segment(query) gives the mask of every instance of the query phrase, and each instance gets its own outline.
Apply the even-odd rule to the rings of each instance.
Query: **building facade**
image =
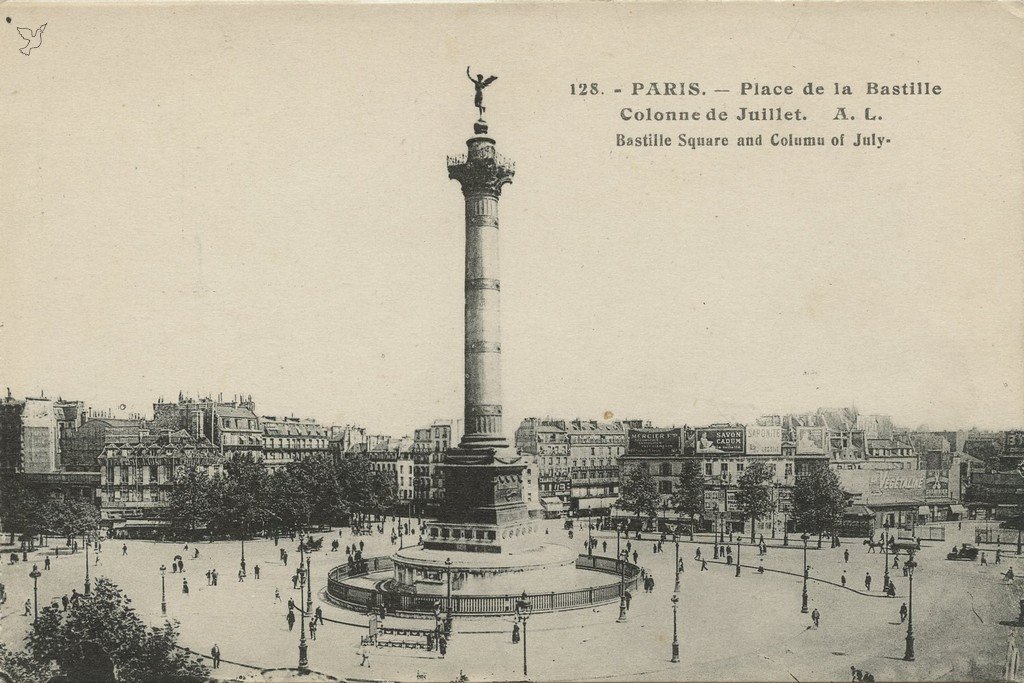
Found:
[[[314,420],[289,417],[264,416],[259,419],[262,430],[262,457],[264,465],[270,470],[279,469],[290,463],[313,457],[328,457],[330,453],[328,430]]]
[[[181,476],[189,468],[203,469],[211,476],[221,471],[224,458],[217,447],[204,437],[197,438],[186,430],[161,430],[151,434],[142,435],[135,443],[111,443],[106,445],[99,457],[100,487],[100,511],[103,524],[110,527],[116,535],[131,537],[155,537],[169,530],[168,506],[176,477]]]

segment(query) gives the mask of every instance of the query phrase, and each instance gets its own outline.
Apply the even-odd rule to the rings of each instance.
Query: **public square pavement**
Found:
[[[901,569],[890,569],[899,596],[895,599],[882,598],[883,554],[868,552],[861,539],[849,539],[839,548],[808,551],[812,580],[809,585],[809,610],[820,610],[821,627],[812,628],[809,614],[800,613],[802,549],[794,536],[789,548],[771,548],[763,559],[749,544],[741,548],[742,573],[736,578],[735,567],[711,562],[704,573],[693,559],[698,544],[706,558],[713,554],[708,536],[703,543],[680,542],[684,563],[678,607],[680,663],[671,663],[674,544],[666,541],[663,553],[652,553],[652,540],[631,541],[656,583],[652,593],[635,592],[626,624],[616,623],[618,606],[532,616],[527,623],[528,678],[536,680],[849,680],[851,665],[872,673],[876,680],[993,680],[1001,677],[1010,633],[1017,616],[1021,587],[1003,582],[1002,573],[1019,558],[1005,558],[1001,566],[944,560],[952,544],[973,540],[973,522],[959,531],[954,523],[947,526],[947,540],[921,549],[914,581],[915,662],[903,662],[906,628],[897,614],[909,588]],[[181,543],[105,540],[98,565],[90,564],[90,575],[111,577],[130,597],[142,618],[160,624],[160,564],[166,564],[168,618],[181,622],[181,644],[205,655],[216,641],[225,660],[214,675],[224,679],[253,674],[255,669],[296,666],[299,624],[290,632],[285,619],[288,597],[303,605],[290,580],[299,558],[295,541],[281,539],[290,563],[284,567],[273,540],[246,541],[245,550],[249,575],[239,583],[240,542],[201,543],[185,552]],[[322,599],[328,569],[344,562],[344,546],[363,539],[367,557],[394,552],[387,523],[384,534],[354,539],[346,529],[325,534],[325,550],[310,554],[314,585],[313,607],[322,606],[327,622],[309,642],[309,666],[313,670],[348,679],[453,681],[462,671],[471,680],[523,680],[523,648],[511,643],[512,618],[457,618],[446,658],[419,650],[371,649],[368,666],[360,666],[359,639],[366,631],[366,617],[337,607]],[[0,640],[19,648],[32,618],[22,616],[24,600],[32,595],[29,572],[34,561],[43,569],[42,553],[36,552],[27,563],[0,566],[0,580],[7,586],[8,600],[0,615]],[[38,581],[41,606],[83,587],[84,553],[66,556],[61,553]],[[551,520],[545,540],[583,551],[584,529],[569,540],[560,520]],[[185,575],[169,572],[173,556],[185,557]],[[208,587],[205,572],[216,567],[220,585]],[[615,537],[604,532],[594,535],[609,543],[608,556],[614,555]],[[386,621],[421,627],[428,622],[390,618]],[[864,572],[872,573],[872,591],[864,592]],[[330,552],[332,539],[340,538],[342,552]],[[182,578],[189,580],[190,594],[182,594]],[[253,578],[253,566],[260,565],[261,579]],[[838,585],[845,569],[848,588]],[[281,592],[282,603],[274,602],[275,588]],[[761,558],[766,572],[755,571]]]

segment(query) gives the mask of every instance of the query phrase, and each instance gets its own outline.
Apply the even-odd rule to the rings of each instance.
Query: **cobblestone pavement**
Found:
[[[1000,574],[1018,558],[1005,558],[1001,566],[945,561],[945,554],[953,543],[972,541],[972,525],[958,532],[956,524],[948,525],[948,539],[921,550],[914,585],[915,662],[903,662],[906,628],[897,614],[909,588],[900,568],[890,570],[898,591],[897,599],[882,598],[883,554],[869,553],[858,538],[837,549],[810,550],[809,608],[821,612],[820,628],[811,627],[809,615],[800,613],[802,550],[794,537],[789,548],[771,548],[763,559],[750,545],[741,547],[742,576],[731,566],[710,562],[703,573],[693,558],[698,545],[706,558],[712,555],[708,536],[703,543],[680,542],[680,557],[685,559],[677,612],[681,662],[671,663],[674,546],[666,541],[663,553],[652,553],[652,541],[631,541],[656,582],[653,592],[635,594],[626,624],[616,623],[617,606],[531,617],[527,625],[529,678],[539,680],[848,680],[851,665],[872,672],[877,680],[991,680],[1001,676],[1007,637],[1017,613],[1018,586],[1005,583]],[[204,654],[217,642],[225,661],[215,675],[226,678],[252,673],[253,669],[296,665],[299,624],[290,632],[285,619],[287,598],[300,599],[290,580],[299,557],[295,541],[281,540],[290,555],[285,567],[272,539],[245,543],[248,577],[239,583],[240,542],[201,543],[184,551],[183,544],[127,540],[128,554],[122,556],[122,541],[108,540],[90,574],[110,577],[128,593],[144,619],[160,622],[160,566],[180,554],[185,558],[185,574],[166,573],[168,617],[181,622],[182,644]],[[360,666],[359,638],[365,631],[366,617],[336,607],[321,599],[328,569],[344,561],[344,552],[331,553],[330,541],[338,537],[343,547],[354,540],[346,531],[326,533],[325,551],[311,554],[315,606],[322,606],[327,621],[309,643],[309,667],[341,678],[452,681],[463,671],[471,680],[522,680],[523,646],[511,644],[512,619],[457,619],[446,658],[419,650],[372,649],[367,666]],[[19,647],[31,619],[22,616],[24,600],[31,595],[30,563],[42,565],[42,553],[34,553],[29,562],[0,567],[9,598],[0,615],[0,639]],[[82,591],[84,555],[51,557],[52,568],[39,579],[40,603],[49,603],[75,588]],[[579,529],[571,542],[557,520],[550,523],[545,540],[583,548]],[[363,538],[368,556],[390,553],[397,548],[379,534]],[[217,568],[220,585],[207,586],[206,571]],[[614,553],[615,537],[602,532],[596,536]],[[866,571],[873,576],[872,591],[863,590]],[[182,579],[189,581],[190,594],[182,594]],[[255,565],[260,565],[261,579],[252,578]],[[280,590],[282,602],[274,602],[274,589]],[[848,587],[838,585],[845,570]],[[760,559],[766,573],[755,571]]]

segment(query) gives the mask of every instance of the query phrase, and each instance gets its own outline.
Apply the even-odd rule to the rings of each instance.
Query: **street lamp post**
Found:
[[[532,605],[525,590],[524,590],[521,597],[516,603],[516,610],[517,618],[522,622],[523,660],[523,673],[525,679],[528,675],[527,660],[527,621],[532,612]]]
[[[789,543],[788,542],[788,511],[784,511],[784,520],[783,518],[784,530],[783,545],[788,547]]]
[[[165,576],[166,568],[163,564],[160,566],[161,580],[161,611],[162,615],[166,615],[167,611],[166,599],[165,580]]]
[[[802,601],[801,613],[808,613],[808,596],[807,587],[809,568],[807,562],[807,544],[810,537],[807,533],[803,533],[800,538],[803,542],[803,563],[804,567],[803,578]]]
[[[299,655],[298,668],[301,673],[308,672],[308,649],[305,632],[305,622],[306,612],[300,609],[300,626]],[[306,577],[304,573],[299,576],[302,583],[300,586],[300,601],[302,592],[305,588]]]
[[[41,575],[41,573],[38,569],[37,565],[33,565],[33,568],[29,575],[33,582],[34,610],[34,617],[33,624],[37,623],[38,617],[38,579]]]
[[[736,567],[735,576],[738,577],[741,575],[740,556],[740,552],[741,544],[739,538],[737,538],[736,545]]]
[[[627,620],[624,576],[625,572],[626,558],[628,556],[628,552],[623,550],[619,556],[620,574],[620,596],[619,615],[617,619],[617,623],[625,623]]]
[[[89,572],[89,542],[88,531],[83,532],[83,543],[85,547],[85,568],[84,591],[84,595],[89,595],[91,591],[91,588]]]
[[[718,550],[719,546],[718,534],[720,526],[720,514],[716,511],[714,515],[714,524],[712,536],[713,546],[713,559],[719,559],[719,554]]]
[[[890,525],[886,521],[883,526],[885,532],[883,540],[884,558],[884,573],[883,590],[887,590],[890,579],[889,574],[888,551],[888,541]]]
[[[450,557],[445,560],[447,579],[447,601],[446,610],[450,615],[452,611],[451,606],[452,594],[451,596],[452,588],[452,580],[451,573],[452,561]]]
[[[912,621],[913,615],[913,574],[917,564],[913,558],[913,553],[904,565],[908,572],[909,586],[909,598],[908,621],[904,659],[906,661],[915,661],[914,640]]]
[[[680,571],[679,548],[678,536],[674,534],[675,550],[675,580],[674,593],[678,593],[680,589]]]
[[[306,585],[307,589],[306,608],[306,613],[311,613],[312,607],[311,582],[310,563],[310,558],[308,554],[306,557]]]
[[[593,544],[592,535],[593,525],[592,521],[588,516],[588,541],[587,545],[588,557],[592,556],[592,552]]]
[[[671,598],[673,614],[673,631],[672,652],[671,663],[677,663],[680,661],[679,654],[679,645],[677,629],[677,605],[679,600],[678,595],[673,595]]]

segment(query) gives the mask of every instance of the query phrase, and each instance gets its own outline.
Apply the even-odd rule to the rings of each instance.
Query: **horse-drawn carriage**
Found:
[[[300,550],[304,550],[306,552],[322,551],[324,541],[324,537],[322,537],[315,539],[311,536],[299,542],[300,543]]]
[[[964,543],[958,548],[955,545],[952,549],[950,553],[947,553],[946,560],[973,561],[977,559],[979,552],[978,548],[970,544]]]

